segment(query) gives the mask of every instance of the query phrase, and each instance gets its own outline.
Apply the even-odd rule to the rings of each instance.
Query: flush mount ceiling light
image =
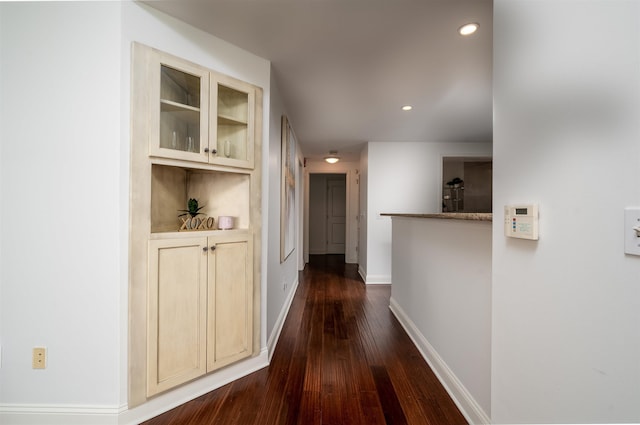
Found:
[[[460,35],[466,36],[470,35],[474,33],[478,30],[480,24],[476,23],[467,23],[459,28],[458,31]]]
[[[408,111],[412,110],[413,107],[410,105],[405,105],[404,107],[403,105],[401,109],[404,111]]]
[[[337,151],[329,151],[329,156],[325,157],[324,159],[327,163],[332,164],[334,164],[338,162],[340,158],[337,155]]]

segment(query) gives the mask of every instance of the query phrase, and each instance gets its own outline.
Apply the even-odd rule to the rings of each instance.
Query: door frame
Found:
[[[297,203],[296,208],[296,219],[297,239],[295,248],[297,252],[297,263],[298,271],[303,271],[306,263],[304,253],[304,239],[305,219],[304,210],[305,212],[304,203],[305,199],[308,195],[308,186],[304,186],[304,170],[302,161],[298,158],[296,177],[296,199]]]
[[[358,229],[357,223],[359,211],[358,206],[358,199],[353,199],[353,196],[359,196],[359,192],[356,180],[359,177],[357,168],[333,167],[329,170],[324,166],[314,166],[307,164],[304,171],[304,197],[303,220],[304,226],[303,254],[305,263],[309,263],[309,222],[310,174],[342,174],[346,176],[346,215],[347,217],[345,225],[345,261],[349,263],[358,263],[358,244],[359,234],[352,235],[353,231]]]

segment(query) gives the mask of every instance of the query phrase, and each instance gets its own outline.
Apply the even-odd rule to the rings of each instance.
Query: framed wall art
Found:
[[[296,140],[293,132],[287,117],[283,114],[281,129],[281,153],[282,157],[281,166],[281,218],[280,259],[282,263],[286,260],[293,250],[295,245],[296,221],[295,209],[296,209],[295,191],[296,155]]]

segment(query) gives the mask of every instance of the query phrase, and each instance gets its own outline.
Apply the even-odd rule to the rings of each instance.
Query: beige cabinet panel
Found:
[[[253,334],[253,284],[252,280],[253,270],[252,247],[251,238],[241,237],[227,237],[209,238],[211,254],[209,258],[208,331],[207,371],[211,371],[252,355]]]
[[[149,245],[148,331],[148,376],[147,395],[151,396],[167,389],[188,381],[205,373],[206,345],[207,289],[207,251],[202,250],[208,246],[206,238],[199,237],[179,240],[150,240]]]

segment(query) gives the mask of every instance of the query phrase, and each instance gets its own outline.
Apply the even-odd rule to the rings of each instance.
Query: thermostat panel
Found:
[[[535,204],[530,204],[526,205],[513,205],[504,207],[504,230],[505,236],[515,238],[534,240],[538,240],[538,206]]]

